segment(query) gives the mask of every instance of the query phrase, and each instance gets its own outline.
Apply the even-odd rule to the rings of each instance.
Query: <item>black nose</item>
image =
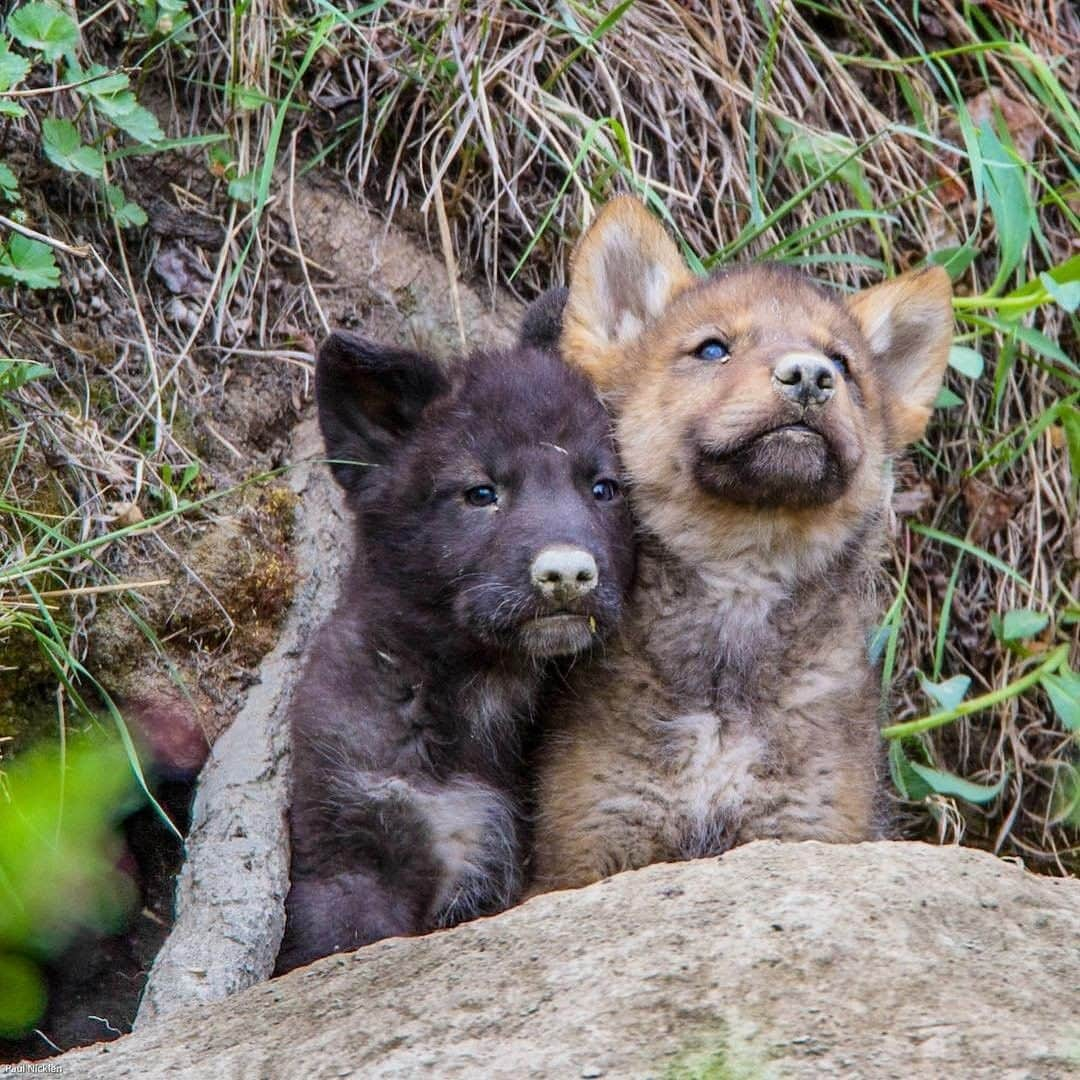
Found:
[[[537,555],[530,568],[532,584],[546,599],[559,603],[564,603],[585,595],[597,586],[598,572],[595,560],[588,551],[572,545],[560,544],[547,547]]]
[[[829,361],[824,358],[808,354],[797,354],[784,357],[777,365],[773,373],[774,386],[781,395],[803,406],[811,404],[824,404],[833,395],[835,387],[835,373]]]

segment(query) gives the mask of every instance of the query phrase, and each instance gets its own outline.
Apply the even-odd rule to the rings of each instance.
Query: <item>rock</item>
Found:
[[[1080,1067],[1080,1028],[1074,1011],[1080,988],[1080,882],[1037,877],[983,852],[908,843],[838,846],[760,842],[736,849],[720,859],[650,867],[582,890],[541,896],[505,914],[421,938],[390,940],[318,963],[220,1002],[184,1010],[112,1043],[76,1050],[50,1062],[80,1080],[170,1077],[513,1077],[853,1077],[892,1078],[1064,1077]]]

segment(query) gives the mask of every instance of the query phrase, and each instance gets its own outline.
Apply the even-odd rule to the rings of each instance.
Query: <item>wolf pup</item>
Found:
[[[610,422],[590,382],[550,353],[526,347],[471,356],[445,372],[431,358],[337,331],[320,349],[316,373],[318,413],[333,470],[357,516],[357,552],[336,610],[321,630],[290,710],[293,736],[292,883],[278,972],[388,936],[418,933],[504,908],[517,898],[522,877],[520,739],[537,699],[547,659],[586,651],[613,630],[633,569],[632,524],[620,491]]]
[[[639,202],[623,197],[606,206],[575,252],[560,341],[564,357],[589,375],[612,406],[631,506],[641,530],[637,576],[619,636],[556,703],[539,757],[534,891],[582,885],[643,864],[715,854],[754,838],[856,842],[879,834],[879,678],[866,652],[875,609],[868,589],[882,540],[891,456],[922,435],[940,385],[951,339],[950,282],[943,269],[915,271],[844,300],[781,266],[748,266],[699,279],[690,273],[669,237]],[[544,324],[543,304],[529,319]]]

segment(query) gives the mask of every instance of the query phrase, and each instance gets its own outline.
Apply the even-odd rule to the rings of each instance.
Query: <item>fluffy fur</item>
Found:
[[[538,755],[535,889],[575,886],[652,862],[714,854],[756,837],[856,841],[879,833],[879,678],[866,653],[875,611],[868,585],[879,552],[891,455],[921,435],[944,370],[951,337],[950,285],[942,270],[909,274],[844,301],[782,266],[749,266],[697,280],[662,229],[637,201],[622,197],[607,206],[576,250],[560,340],[565,359],[589,374],[611,404],[632,505],[642,533],[638,575],[622,631],[584,678],[571,676],[552,710],[549,734]]]
[[[472,356],[446,373],[429,358],[338,332],[321,349],[315,378],[327,453],[357,515],[357,552],[336,610],[318,636],[291,708],[294,755],[291,819],[292,881],[280,971],[390,935],[413,934],[504,908],[519,894],[522,875],[520,746],[550,657],[586,651],[614,628],[632,571],[631,519],[614,481],[617,465],[608,419],[588,381],[550,354],[527,348]],[[592,558],[589,586],[558,588],[536,572],[537,555],[554,550]]]

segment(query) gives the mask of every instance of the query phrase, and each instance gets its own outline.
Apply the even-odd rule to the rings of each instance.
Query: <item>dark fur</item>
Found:
[[[566,286],[557,286],[547,290],[529,306],[523,319],[519,340],[523,346],[556,352],[562,332],[562,318],[569,291]]]
[[[556,542],[591,551],[599,571],[596,590],[559,607],[579,615],[590,643],[613,630],[632,571],[631,524],[622,500],[599,501],[592,491],[596,480],[618,475],[608,420],[589,382],[549,353],[527,348],[475,355],[445,373],[429,358],[338,332],[320,351],[316,384],[320,418],[334,470],[357,514],[357,552],[336,610],[318,636],[293,702],[292,888],[279,971],[391,935],[412,934],[505,908],[521,889],[520,746],[550,655],[577,651],[584,631],[529,630],[530,620],[551,612],[553,604],[532,587],[529,568],[536,553]],[[496,484],[501,496],[496,507],[470,506],[462,493],[479,484]]]

